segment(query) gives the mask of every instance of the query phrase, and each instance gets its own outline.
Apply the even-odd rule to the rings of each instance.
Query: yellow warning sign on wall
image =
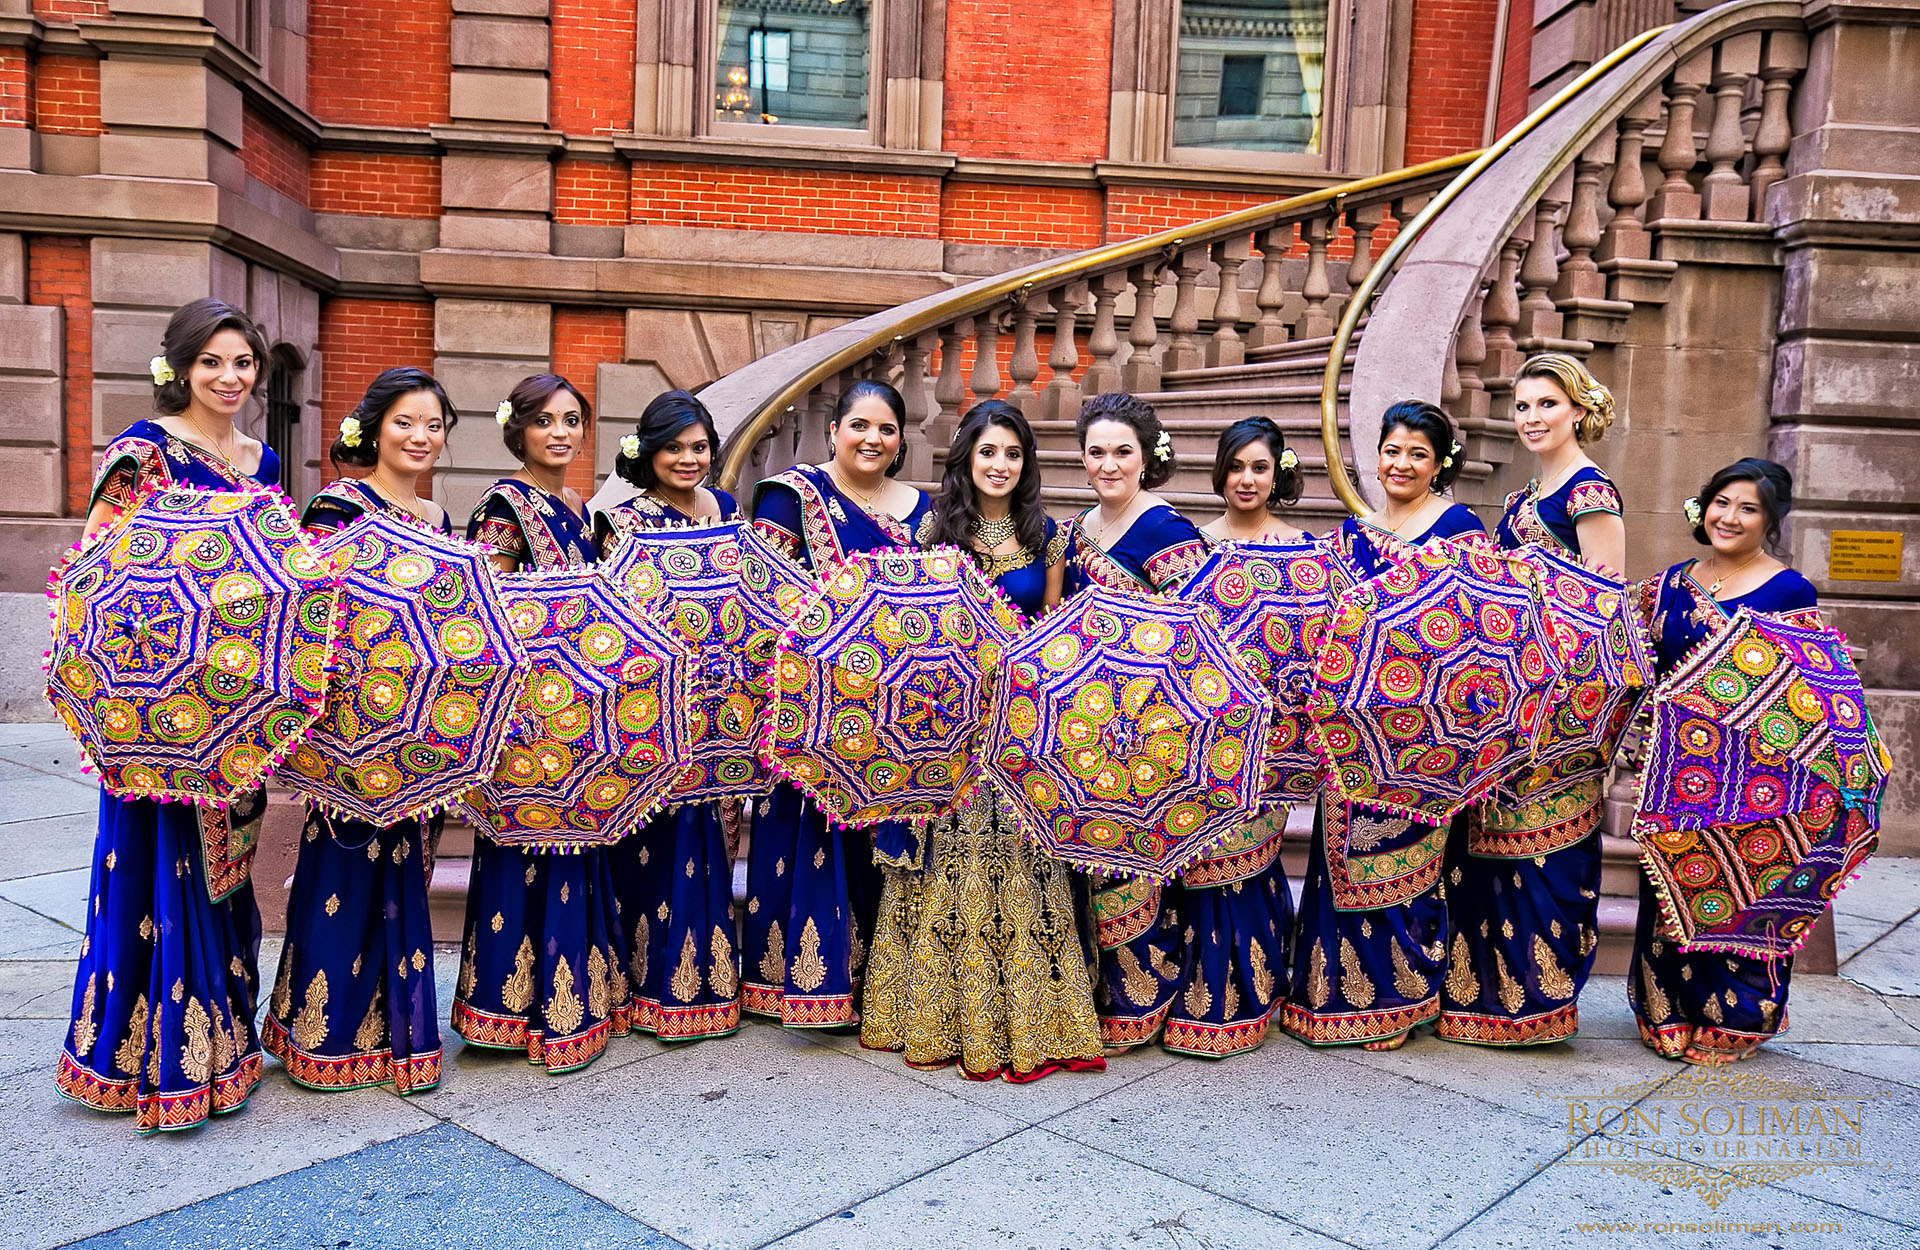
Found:
[[[1828,554],[1828,580],[1871,581],[1900,581],[1904,536],[1900,531],[1835,531],[1830,532]]]

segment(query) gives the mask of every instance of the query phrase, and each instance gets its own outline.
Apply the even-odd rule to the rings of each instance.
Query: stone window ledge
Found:
[[[621,156],[638,161],[678,160],[697,163],[892,173],[906,175],[942,176],[955,168],[958,158],[950,153],[832,145],[816,145],[715,138],[675,138],[649,135],[623,134],[612,136],[612,149]]]

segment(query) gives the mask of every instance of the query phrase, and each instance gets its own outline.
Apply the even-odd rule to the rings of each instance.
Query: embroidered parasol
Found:
[[[1547,631],[1562,670],[1550,696],[1550,710],[1530,763],[1498,785],[1493,797],[1503,808],[1535,809],[1533,824],[1546,819],[1558,796],[1575,793],[1597,811],[1598,790],[1611,768],[1614,752],[1653,680],[1654,664],[1649,637],[1624,585],[1557,552],[1530,544],[1514,553],[1536,569]]]
[[[499,843],[551,850],[575,850],[612,844],[628,834],[666,801],[692,760],[687,718],[680,712],[691,704],[693,658],[676,633],[656,622],[598,566],[499,575],[498,584],[510,628],[526,647],[531,667],[506,747],[491,777],[470,792],[465,800],[489,836]]]
[[[1328,766],[1327,786],[1340,800],[1433,824],[1443,823],[1531,757],[1548,712],[1549,695],[1561,669],[1546,631],[1533,569],[1511,555],[1476,546],[1436,539],[1399,557],[1386,571],[1340,596],[1319,660],[1313,729]]]
[[[1262,799],[1270,804],[1309,801],[1319,788],[1321,763],[1305,726],[1318,652],[1330,619],[1332,600],[1361,579],[1338,548],[1314,539],[1294,543],[1224,544],[1212,550],[1179,592],[1178,598],[1210,607],[1220,617],[1223,638],[1272,696],[1273,717],[1267,744]]]
[[[743,522],[729,521],[697,528],[640,529],[629,533],[601,563],[607,575],[662,623],[675,630],[693,651],[694,695],[688,707],[693,762],[667,800],[673,804],[746,797],[770,792],[774,778],[756,754],[756,739],[766,701],[766,674],[783,621],[771,611],[768,598],[748,593],[741,580]]]
[[[1876,846],[1880,803],[1891,762],[1866,707],[1859,677],[1841,635],[1829,630],[1787,623],[1742,609],[1682,662],[1652,695],[1651,727],[1634,832],[1670,928],[1692,948],[1729,951],[1760,958],[1779,958],[1796,951],[1839,889]]]
[[[526,649],[509,627],[485,550],[382,509],[369,509],[353,522],[320,539],[318,547],[344,574],[340,654],[323,712],[311,738],[291,756],[284,778],[295,792],[326,809],[382,826],[447,807],[490,775],[503,749],[514,708],[525,685]]]
[[[1016,808],[1028,835],[1049,854],[1089,870],[1165,880],[1197,861],[1256,815],[1261,802],[1262,770],[1248,765],[1265,755],[1270,716],[1266,692],[1222,638],[1218,619],[1202,605],[1090,588],[1073,597],[1027,632],[1008,652],[985,732],[983,756],[996,782]]]
[[[259,786],[280,760],[306,738],[321,713],[340,597],[339,578],[307,541],[282,494],[269,490],[207,491],[176,487],[150,493],[51,582],[53,642],[47,657],[47,697],[110,793],[120,796],[185,801],[221,807]]]
[[[762,758],[806,793],[829,817],[849,825],[932,818],[947,813],[975,774],[976,743],[984,716],[988,679],[1025,622],[958,548],[938,547],[923,551],[891,550],[860,553],[831,566],[778,646]]]

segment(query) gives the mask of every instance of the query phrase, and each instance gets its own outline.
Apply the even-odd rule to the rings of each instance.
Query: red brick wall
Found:
[[[322,356],[322,449],[331,447],[342,419],[351,411],[372,379],[386,368],[403,365],[433,368],[433,313],[431,304],[382,299],[338,298],[322,302],[318,343]],[[324,481],[339,476],[322,451]]]
[[[1074,248],[1093,247],[1101,242],[1103,206],[1101,192],[1096,188],[1069,188],[1017,185],[950,183],[943,189],[941,207],[941,238],[957,242]]]
[[[67,450],[65,469],[67,514],[78,515],[86,510],[93,468],[92,403],[93,396],[90,245],[86,238],[67,236],[31,236],[27,242],[28,303],[43,306],[61,306],[65,309],[64,432]]]
[[[0,127],[20,128],[30,124],[33,105],[30,66],[24,52],[18,48],[0,48]]]
[[[1011,0],[948,0],[946,53],[944,147],[967,157],[1045,160],[1096,160],[1106,156],[1111,73],[1113,0],[1056,0],[1041,13]]]
[[[311,206],[318,212],[411,218],[434,218],[439,215],[441,200],[440,164],[437,157],[379,153],[321,152],[312,156]]]
[[[551,110],[553,127],[569,133],[611,133],[631,130],[633,117],[635,22],[635,0],[554,0],[551,15]]]
[[[1410,165],[1480,147],[1492,51],[1495,4],[1492,0],[1417,0],[1414,6],[1409,78],[1413,85],[1408,94],[1406,160]],[[1510,21],[1529,22],[1532,10],[1520,5],[1510,17]]]
[[[42,56],[37,59],[32,77],[35,129],[51,133],[96,135],[101,133],[99,68],[98,61],[90,58],[61,56]]]
[[[1110,188],[1107,199],[1106,237],[1108,241],[1119,241],[1184,225],[1210,217],[1267,202],[1279,197],[1257,193],[1132,187]]]
[[[315,115],[326,122],[399,127],[420,127],[448,120],[451,0],[411,0],[371,3],[366,0],[309,0],[309,95]]]
[[[940,184],[937,179],[848,172],[703,165],[679,162],[647,162],[632,166],[631,220],[646,224],[931,238],[940,235]]]
[[[624,225],[629,221],[630,175],[624,163],[562,158],[556,165],[554,211],[555,220],[563,224],[598,225]]]
[[[79,19],[104,18],[109,17],[109,0],[34,0],[32,11],[42,19],[68,21]]]
[[[281,127],[249,107],[243,114],[241,158],[248,174],[303,206],[309,205],[311,200],[311,157],[307,148]]]
[[[621,361],[624,353],[625,317],[622,309],[560,306],[553,310],[553,371],[572,382],[592,404],[597,401],[596,380],[598,364]],[[629,427],[602,432],[598,412],[583,447],[577,452],[568,472],[566,483],[587,496],[595,490],[595,446],[600,437],[615,438],[632,431]]]
[[[1501,133],[1518,124],[1529,113],[1531,22],[1526,16],[1510,14],[1500,82],[1497,127]]]

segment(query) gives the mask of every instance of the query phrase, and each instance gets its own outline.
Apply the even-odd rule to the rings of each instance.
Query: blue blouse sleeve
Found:
[[[1485,535],[1486,529],[1476,513],[1463,504],[1454,503],[1445,511],[1426,536],[1451,538],[1471,534]]]
[[[263,443],[262,448],[262,459],[259,467],[253,476],[255,480],[265,485],[278,487],[281,480],[281,460],[272,447]]]
[[[728,492],[716,488],[713,492],[719,507],[720,520],[731,520],[739,517],[739,509],[736,499]]]
[[[1755,610],[1773,613],[1797,612],[1818,608],[1817,591],[1809,580],[1792,568],[1785,568],[1746,600]]]
[[[801,500],[797,493],[782,482],[768,481],[761,484],[755,495],[753,525],[759,533],[789,558],[799,558],[806,554]]]
[[[1208,545],[1204,537],[1192,522],[1169,506],[1162,505],[1152,510],[1139,525],[1143,547],[1148,553],[1142,567],[1155,591],[1163,591],[1184,581],[1207,556]]]

